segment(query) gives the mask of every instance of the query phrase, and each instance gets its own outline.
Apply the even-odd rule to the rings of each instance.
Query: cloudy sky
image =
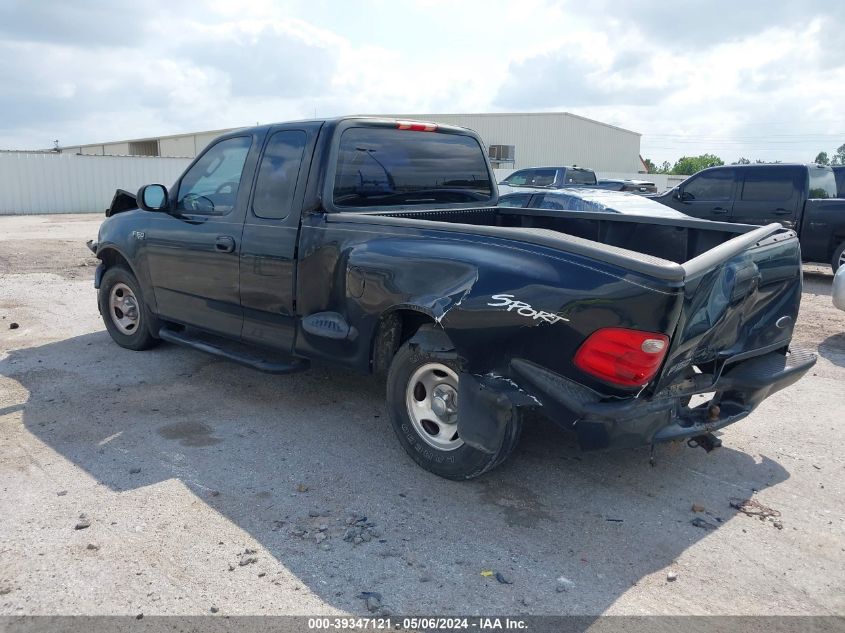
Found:
[[[56,138],[65,145],[222,128],[284,120],[356,113],[429,112],[569,111],[643,133],[642,154],[658,162],[710,151],[725,159],[812,160],[819,150],[831,152],[845,141],[845,1],[728,0],[655,2],[644,0],[543,1],[403,0],[308,0],[179,2],[159,0],[0,0],[0,148],[45,148]]]

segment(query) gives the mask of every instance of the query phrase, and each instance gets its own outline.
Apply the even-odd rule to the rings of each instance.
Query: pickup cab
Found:
[[[676,187],[653,199],[691,216],[720,221],[762,225],[777,222],[796,231],[799,237],[803,261],[830,264],[835,272],[845,261],[845,199],[838,198],[836,176],[830,167],[813,164],[765,164],[721,166],[705,169],[692,176]]]
[[[90,247],[101,261],[95,274],[99,310],[114,342],[131,350],[147,349],[164,340],[277,374],[306,370],[313,361],[386,376],[387,411],[399,443],[419,465],[443,477],[467,480],[501,463],[514,449],[529,411],[540,412],[576,434],[583,449],[639,446],[683,438],[709,449],[719,442],[711,433],[748,415],[764,398],[798,380],[815,362],[814,355],[789,346],[801,298],[800,251],[795,232],[776,224],[757,226],[708,222],[668,211],[654,215],[498,207],[493,173],[477,134],[465,129],[423,122],[358,117],[271,125],[238,130],[219,137],[197,157],[173,186],[145,185],[135,195],[118,193]],[[702,405],[690,405],[693,394],[712,393]]]

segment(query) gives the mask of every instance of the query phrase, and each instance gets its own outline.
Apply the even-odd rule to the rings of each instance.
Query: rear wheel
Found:
[[[459,405],[458,400],[458,368],[456,362],[440,358],[406,342],[394,356],[388,376],[387,387],[387,405],[392,425],[403,448],[419,465],[433,473],[446,478],[460,480],[476,477],[493,468],[505,460],[515,447],[521,431],[521,418],[516,408],[506,428],[502,444],[496,452],[489,454],[478,450],[464,443],[458,432]]]
[[[160,341],[149,332],[153,317],[145,305],[137,279],[130,271],[120,266],[115,266],[108,269],[103,276],[100,286],[98,298],[101,313],[107,330],[114,341],[122,347],[133,350],[143,350],[154,346]]]
[[[836,248],[832,260],[832,265],[833,271],[835,274],[840,266],[845,266],[845,240]]]

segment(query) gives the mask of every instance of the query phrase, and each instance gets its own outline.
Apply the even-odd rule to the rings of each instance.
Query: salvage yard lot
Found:
[[[97,312],[92,281],[95,262],[83,242],[95,236],[101,216],[0,217],[0,589],[0,614],[300,614],[368,612],[360,592],[378,592],[385,607],[400,614],[845,614],[845,423],[845,315],[830,305],[830,271],[812,267],[805,271],[804,296],[794,342],[819,351],[819,363],[802,381],[765,401],[753,415],[722,433],[724,447],[710,454],[680,445],[658,446],[656,467],[648,466],[648,450],[580,454],[571,437],[541,419],[531,420],[512,459],[479,480],[457,483],[437,478],[414,465],[395,440],[383,407],[384,385],[377,380],[321,366],[299,375],[271,376],[168,344],[140,354],[122,349],[110,341]]]

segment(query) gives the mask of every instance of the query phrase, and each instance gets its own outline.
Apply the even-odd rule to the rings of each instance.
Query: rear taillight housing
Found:
[[[592,333],[578,350],[573,363],[584,372],[604,381],[625,387],[639,387],[648,383],[657,373],[666,355],[669,345],[669,338],[663,334],[622,328],[603,328]]]

